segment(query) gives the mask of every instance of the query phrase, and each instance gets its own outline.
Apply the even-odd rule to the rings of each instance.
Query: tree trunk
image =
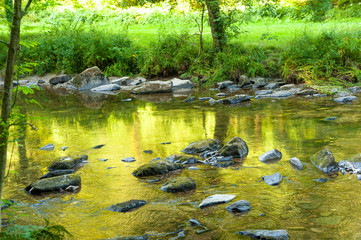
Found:
[[[221,51],[226,43],[226,39],[225,32],[224,23],[222,18],[219,4],[219,0],[205,0],[206,5],[207,7],[209,18],[209,22],[211,29],[213,41],[213,48],[217,51]]]
[[[21,0],[15,0],[14,5],[12,22],[10,36],[10,41],[8,45],[8,53],[6,61],[6,65],[4,81],[4,87],[2,99],[1,113],[0,132],[0,198],[1,200],[5,175],[7,163],[7,149],[9,133],[9,121],[11,109],[11,98],[13,85],[14,71],[14,67],[16,60],[19,48],[20,34],[20,27],[22,14],[21,7]],[[1,211],[0,213],[0,224],[1,222]],[[1,231],[1,224],[0,229]]]

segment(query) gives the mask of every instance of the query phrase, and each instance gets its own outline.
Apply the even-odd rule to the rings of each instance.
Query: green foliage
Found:
[[[329,11],[332,7],[332,0],[308,0],[306,3],[306,11],[310,12],[312,17],[312,20],[315,21],[322,21],[324,18],[328,10]]]

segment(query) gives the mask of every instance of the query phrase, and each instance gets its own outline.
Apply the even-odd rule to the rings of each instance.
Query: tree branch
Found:
[[[9,46],[10,45],[6,42],[2,40],[0,40],[0,44],[1,43],[5,44],[8,48]]]
[[[30,123],[25,123],[28,124],[33,130],[37,131],[38,129],[38,128],[34,126],[34,125]]]
[[[28,2],[23,11],[21,11],[21,18],[27,13],[28,9],[30,6],[32,2],[32,0],[28,0]]]

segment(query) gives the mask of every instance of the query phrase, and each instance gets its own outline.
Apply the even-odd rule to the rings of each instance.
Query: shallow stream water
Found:
[[[318,98],[261,99],[238,105],[210,105],[204,102],[182,103],[183,98],[174,98],[170,95],[148,96],[128,102],[122,102],[129,97],[126,93],[114,96],[78,94],[70,95],[59,95],[46,91],[40,91],[34,97],[44,108],[28,105],[21,111],[38,130],[27,128],[23,137],[19,137],[16,143],[10,145],[9,153],[12,157],[11,169],[17,171],[10,174],[6,182],[4,198],[13,199],[28,207],[29,211],[22,210],[25,215],[18,218],[36,224],[44,217],[55,223],[62,224],[78,239],[98,239],[122,236],[167,233],[185,229],[185,239],[249,239],[234,232],[249,229],[287,229],[291,239],[361,239],[361,209],[361,182],[353,175],[328,176],[321,173],[310,162],[309,157],[326,146],[339,161],[360,153],[361,129],[360,99],[351,104],[336,104],[330,97]],[[150,183],[132,176],[131,171],[157,157],[164,157],[179,152],[191,142],[206,138],[217,138],[224,144],[237,135],[247,142],[250,152],[246,159],[229,168],[217,168],[207,165],[197,165],[200,169],[191,171],[187,169],[167,175],[158,182]],[[46,167],[58,156],[85,154],[89,156],[88,163],[78,171],[82,179],[82,186],[79,193],[71,195],[53,195],[40,198],[27,195],[23,189],[47,172]],[[197,204],[212,194],[233,194],[237,196],[232,202],[239,200],[249,200],[253,209],[242,215],[234,215],[225,210],[227,203],[199,209]],[[159,190],[163,183],[174,175],[187,176],[195,180],[197,189],[183,193],[167,193]],[[132,199],[146,200],[148,204],[134,211],[123,213],[112,212],[106,209],[111,205]],[[257,157],[275,147],[283,153],[283,159],[273,164],[263,164]],[[270,186],[261,181],[262,176],[280,172],[284,178],[279,186]],[[305,165],[302,171],[295,170],[288,162],[291,157],[298,157]],[[198,228],[189,226],[189,218],[194,218],[209,230],[197,235]],[[40,151],[39,148],[51,142],[56,146],[53,151]],[[126,157],[135,157],[136,162],[126,163],[120,160]],[[178,236],[175,234],[157,238],[168,239]],[[91,149],[98,144],[106,144],[101,149]],[[208,96],[216,93],[203,92],[199,96]],[[325,117],[338,117],[333,121],[326,121]],[[328,182],[316,182],[320,178],[328,178]],[[153,154],[142,153],[145,150],[153,150]],[[109,159],[105,163],[97,159]],[[60,150],[64,146],[69,147],[64,151]]]

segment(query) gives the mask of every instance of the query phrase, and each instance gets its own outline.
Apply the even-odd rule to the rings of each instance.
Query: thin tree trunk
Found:
[[[222,19],[219,3],[219,0],[205,0],[206,5],[207,7],[209,18],[209,22],[211,29],[213,41],[213,48],[217,51],[221,51],[226,43],[226,37],[225,32],[224,23]]]
[[[2,199],[3,184],[4,184],[6,168],[7,164],[7,151],[9,132],[9,121],[11,109],[11,98],[13,85],[14,73],[14,65],[15,65],[19,48],[20,34],[20,27],[22,14],[21,7],[21,0],[15,0],[14,4],[12,26],[11,24],[10,41],[8,45],[8,53],[6,61],[6,65],[4,83],[4,87],[2,99],[1,113],[0,132],[0,199]],[[1,222],[1,211],[0,213],[0,224]],[[1,224],[0,229],[1,231]]]

